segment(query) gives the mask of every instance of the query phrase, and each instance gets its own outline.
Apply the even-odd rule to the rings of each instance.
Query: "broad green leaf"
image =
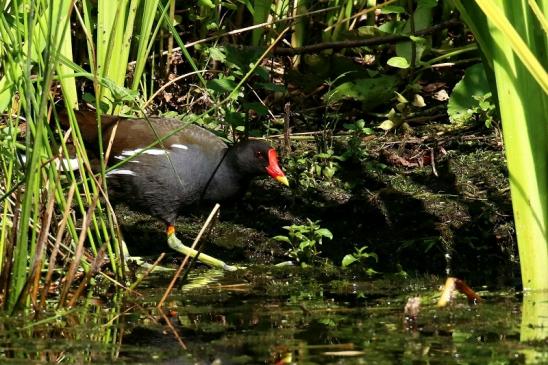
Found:
[[[342,260],[342,265],[343,267],[347,267],[358,260],[355,256],[351,254],[348,254],[344,256]]]
[[[391,57],[387,62],[388,65],[392,67],[403,69],[406,69],[410,67],[410,65],[405,57]]]
[[[415,62],[420,62],[422,55],[429,45],[426,41],[422,42],[419,40],[417,43],[418,37],[414,37],[413,42],[401,42],[396,45],[396,52],[397,56],[406,58],[409,64],[412,64],[412,60],[413,52],[412,47],[415,46]],[[436,2],[425,1],[421,1],[419,5],[414,12],[412,16],[413,16],[414,27],[415,31],[422,30],[430,26],[431,26],[433,17],[432,14],[432,9],[436,6]],[[402,33],[411,34],[411,29],[410,18],[406,23]]]
[[[237,85],[235,81],[231,79],[227,78],[222,78],[224,79],[217,79],[209,80],[207,83],[207,88],[213,90],[213,91],[222,93],[223,92],[232,92],[236,86]]]
[[[395,123],[393,121],[389,120],[385,120],[377,127],[386,131],[388,131],[394,128],[395,127]]]
[[[327,229],[325,228],[321,228],[316,231],[316,234],[323,237],[328,237],[326,238],[332,239],[333,238],[333,234]]]
[[[476,64],[466,69],[463,79],[456,84],[452,91],[448,102],[447,111],[450,118],[453,122],[464,122],[472,116],[472,108],[478,105],[477,97],[486,95],[490,90],[483,64]]]
[[[399,78],[393,75],[388,75],[375,78],[364,78],[346,82],[338,86],[326,94],[324,98],[330,103],[334,103],[346,100],[353,100],[360,101],[365,109],[372,109],[380,105],[384,104],[392,99],[394,92],[399,81]]]
[[[252,110],[259,116],[263,116],[268,114],[268,108],[264,105],[262,103],[256,102],[253,102],[249,103],[243,103],[243,108],[246,110]]]

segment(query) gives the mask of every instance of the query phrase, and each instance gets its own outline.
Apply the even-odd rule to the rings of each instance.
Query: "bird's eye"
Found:
[[[255,155],[256,155],[257,158],[262,159],[263,159],[263,153],[260,151],[256,151]]]

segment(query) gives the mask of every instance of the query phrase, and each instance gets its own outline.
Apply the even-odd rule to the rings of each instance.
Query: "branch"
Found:
[[[289,56],[311,53],[317,53],[320,51],[328,49],[337,50],[348,48],[397,43],[403,41],[410,41],[410,35],[389,35],[387,36],[383,36],[357,40],[352,40],[336,42],[329,42],[294,48],[275,48],[272,52],[273,55]],[[459,20],[453,19],[415,32],[415,36],[426,36],[440,31],[441,30],[452,26],[462,24]]]

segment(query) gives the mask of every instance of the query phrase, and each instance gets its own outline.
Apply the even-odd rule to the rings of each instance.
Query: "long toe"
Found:
[[[174,233],[170,233],[172,234],[168,234],[168,244],[170,248],[184,255],[187,255],[194,258],[198,255],[198,251],[195,250],[185,245],[178,239]],[[238,269],[236,266],[228,265],[223,261],[203,253],[199,253],[198,259],[203,263],[212,267],[219,268],[228,271],[235,271]]]

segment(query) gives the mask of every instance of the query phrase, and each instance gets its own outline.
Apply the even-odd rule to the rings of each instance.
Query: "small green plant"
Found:
[[[326,152],[317,154],[313,158],[311,169],[313,169],[312,173],[316,176],[325,178],[328,180],[332,179],[337,171],[339,170],[340,166],[339,162],[343,160],[343,157],[336,155],[332,149],[328,149]]]
[[[303,225],[297,225],[285,226],[282,228],[288,231],[287,236],[281,235],[273,237],[273,239],[290,244],[290,247],[288,251],[289,256],[293,258],[303,266],[311,263],[317,259],[320,253],[319,248],[322,243],[323,238],[333,239],[332,233],[327,229],[320,226],[320,221],[313,221],[307,218],[307,224]]]
[[[373,134],[373,130],[370,128],[365,126],[365,121],[361,119],[353,123],[344,124],[343,127],[349,131],[351,136],[348,142],[348,146],[346,150],[341,157],[346,160],[349,159],[354,159],[359,161],[367,157],[367,152],[362,146],[363,137]]]
[[[493,103],[492,96],[491,92],[489,92],[484,95],[472,96],[478,103],[478,105],[472,108],[471,113],[477,118],[475,119],[480,121],[484,120],[486,128],[490,128],[492,126],[494,119],[496,111],[496,107]]]
[[[424,108],[426,105],[423,98],[420,94],[414,94],[412,102],[410,101],[401,94],[395,91],[397,103],[396,106],[389,111],[387,115],[387,119],[380,124],[377,128],[387,131],[393,130],[397,128],[401,128],[405,131],[411,131],[412,129],[406,120],[416,115],[416,113],[420,108]]]
[[[362,264],[367,275],[373,275],[377,273],[374,269],[371,268],[368,262],[370,259],[374,259],[375,262],[378,262],[378,256],[373,252],[367,252],[367,246],[363,246],[360,248],[356,247],[354,253],[349,254],[345,255],[342,261],[342,266],[347,267],[355,263],[359,263]]]
[[[310,156],[309,152],[288,161],[287,166],[290,171],[294,171],[294,175],[298,176],[297,180],[300,186],[305,189],[317,187],[321,184],[331,184],[331,183],[340,167],[340,162],[346,159],[342,156],[336,155],[332,149],[328,149],[326,152],[318,153]]]

